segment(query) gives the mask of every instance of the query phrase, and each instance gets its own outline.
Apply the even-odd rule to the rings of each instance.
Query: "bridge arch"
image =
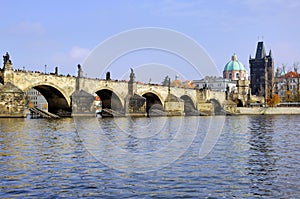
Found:
[[[122,103],[122,98],[118,97],[120,96],[112,90],[107,88],[102,88],[104,89],[99,89],[99,90],[95,92],[100,98],[102,102],[102,108],[105,109],[111,109],[119,112],[123,112],[124,110],[124,103]]]
[[[33,88],[41,93],[45,98],[48,104],[48,111],[59,115],[69,115],[71,114],[70,97],[65,94],[62,89],[55,85],[44,83],[40,83],[38,84],[34,84],[24,89],[25,92],[29,90],[31,88]]]
[[[214,113],[215,115],[219,115],[224,114],[224,111],[222,106],[220,102],[216,99],[212,98],[211,100],[210,98],[210,101],[213,105],[214,109]]]
[[[243,101],[241,99],[237,98],[235,101],[235,102],[238,108],[239,107],[243,107],[244,105],[243,106]]]
[[[154,92],[150,91],[143,93],[142,96],[146,98],[146,112],[149,113],[149,110],[152,108],[162,110],[164,110],[163,106],[163,102],[161,96]]]
[[[195,111],[196,109],[196,107],[191,97],[187,95],[183,95],[179,98],[183,100],[184,100],[184,112],[187,114]]]

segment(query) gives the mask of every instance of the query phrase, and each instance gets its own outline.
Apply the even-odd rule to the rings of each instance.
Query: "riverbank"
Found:
[[[246,107],[237,107],[236,111],[237,115],[300,115],[300,107],[250,107],[252,108]]]

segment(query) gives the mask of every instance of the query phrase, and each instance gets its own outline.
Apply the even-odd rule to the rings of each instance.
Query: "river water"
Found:
[[[41,119],[0,119],[0,198],[142,198],[258,198],[262,197],[271,198],[300,198],[300,132],[300,116],[262,116],[171,117],[139,118],[106,118],[98,120],[94,118],[67,118],[55,120]]]

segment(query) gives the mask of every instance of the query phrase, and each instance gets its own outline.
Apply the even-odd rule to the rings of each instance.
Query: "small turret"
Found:
[[[273,58],[272,57],[272,53],[271,48],[269,52],[269,57]]]

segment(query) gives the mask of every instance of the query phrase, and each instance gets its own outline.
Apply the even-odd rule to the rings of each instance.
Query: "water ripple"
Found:
[[[84,147],[77,133],[72,119],[49,120],[39,119],[32,120],[24,119],[0,119],[0,198],[145,198],[251,198],[260,197],[283,198],[297,198],[300,194],[299,170],[300,154],[299,116],[242,116],[238,117],[227,117],[225,123],[222,134],[213,150],[205,158],[199,159],[199,149],[204,138],[207,127],[207,121],[215,118],[201,117],[190,117],[189,120],[200,120],[200,125],[196,138],[186,152],[181,157],[171,164],[159,170],[146,173],[128,173],[115,170],[97,161]],[[140,136],[133,130],[131,135],[123,134],[121,129],[130,128],[128,118],[118,120],[119,128],[112,128],[112,124],[117,120],[107,119],[102,120],[102,127],[109,138],[113,141],[127,144],[121,145],[127,149],[137,153],[155,151],[173,139],[176,128],[176,118],[169,119],[165,118],[162,125],[156,119],[157,127],[168,124],[166,131],[158,132],[152,129]],[[144,124],[140,131],[147,129],[149,124],[147,118],[139,118],[139,125]],[[129,167],[128,162],[124,162],[124,167]],[[191,131],[186,127],[186,134]],[[136,128],[134,123],[132,128]]]

